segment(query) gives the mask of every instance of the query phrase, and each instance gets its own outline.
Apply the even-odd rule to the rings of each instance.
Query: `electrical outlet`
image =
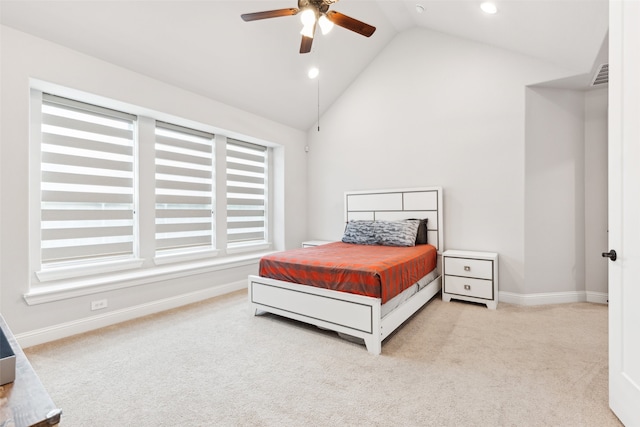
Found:
[[[107,299],[103,299],[101,300],[96,300],[91,302],[91,311],[103,309],[107,307]]]

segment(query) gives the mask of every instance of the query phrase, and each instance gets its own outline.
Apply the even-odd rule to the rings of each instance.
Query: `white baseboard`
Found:
[[[588,302],[604,304],[608,304],[608,293],[597,292],[587,291],[586,294],[586,301]]]
[[[247,288],[247,279],[240,281],[172,297],[113,311],[106,313],[77,320],[19,334],[15,337],[21,347],[25,348],[82,333],[136,318],[186,305]]]
[[[561,304],[577,302],[590,302],[608,304],[608,294],[588,291],[556,292],[552,293],[520,294],[501,291],[499,294],[499,301],[514,304],[528,306],[550,304]]]

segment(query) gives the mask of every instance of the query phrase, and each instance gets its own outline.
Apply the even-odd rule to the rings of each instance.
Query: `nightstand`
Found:
[[[452,299],[470,301],[485,304],[490,309],[496,309],[498,301],[498,254],[490,252],[481,252],[454,250],[448,250],[443,253],[443,275],[444,279],[442,293],[443,301],[448,302]]]
[[[319,240],[309,240],[311,241],[306,241],[302,242],[302,247],[304,248],[311,247],[332,243],[331,241]]]

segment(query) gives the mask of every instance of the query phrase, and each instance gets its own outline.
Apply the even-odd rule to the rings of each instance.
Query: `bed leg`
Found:
[[[375,339],[377,338],[372,336],[368,338],[364,338],[365,344],[366,347],[368,352],[373,355],[380,355],[381,353],[381,347],[382,343],[380,339]]]
[[[252,304],[251,303],[249,308],[250,310],[250,314],[253,316],[257,316],[259,312],[258,307]]]

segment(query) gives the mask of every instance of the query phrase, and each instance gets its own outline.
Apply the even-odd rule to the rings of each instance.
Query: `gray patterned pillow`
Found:
[[[359,220],[354,220],[347,223],[342,240],[342,242],[347,243],[366,245],[373,245],[377,244],[376,230],[373,221]]]
[[[378,244],[388,246],[415,246],[418,228],[420,224],[420,220],[406,220],[402,221],[376,221],[375,224],[377,239]]]

